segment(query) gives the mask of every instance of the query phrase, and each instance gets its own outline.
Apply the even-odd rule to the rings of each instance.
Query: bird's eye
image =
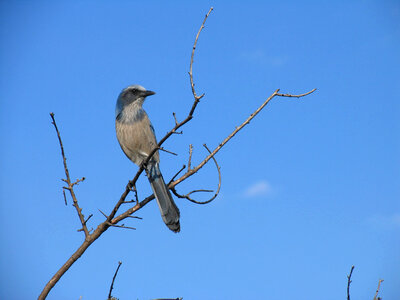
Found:
[[[136,89],[132,89],[131,92],[133,94],[134,94],[138,91]]]

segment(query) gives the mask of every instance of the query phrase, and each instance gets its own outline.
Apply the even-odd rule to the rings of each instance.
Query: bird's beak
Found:
[[[156,92],[148,90],[144,92],[143,91],[143,95],[146,97],[152,95],[156,94],[154,93]]]

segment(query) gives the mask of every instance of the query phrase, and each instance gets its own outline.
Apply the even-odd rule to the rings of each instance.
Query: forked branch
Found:
[[[159,150],[165,150],[161,147],[163,143],[173,135],[177,133],[181,133],[180,128],[192,119],[197,106],[200,100],[204,97],[204,93],[199,96],[197,95],[193,78],[193,68],[194,56],[200,34],[204,27],[206,21],[213,9],[212,6],[206,15],[200,28],[197,33],[192,50],[190,62],[189,73],[190,83],[194,100],[186,118],[179,122],[174,113],[174,126],[159,142],[156,148],[152,150],[148,157],[142,164],[133,179],[128,182],[121,196],[108,215],[102,212],[105,218],[103,222],[99,224],[93,232],[89,231],[87,227],[87,223],[91,216],[85,219],[73,189],[75,185],[84,180],[84,178],[72,182],[70,177],[60,133],[57,127],[53,113],[50,114],[58,137],[62,155],[66,177],[64,181],[67,185],[63,188],[69,191],[73,200],[73,204],[79,217],[82,227],[81,231],[85,232],[85,240],[75,252],[56,273],[46,285],[40,295],[38,299],[45,299],[49,292],[63,275],[81,256],[93,242],[97,240],[103,233],[111,227],[135,229],[118,223],[127,218],[138,218],[132,215],[155,198],[152,194],[140,201],[137,197],[136,188],[136,182],[145,169],[145,167],[155,153]],[[311,94],[315,89],[307,93],[298,95],[286,94],[280,94],[278,88],[274,93],[265,100],[241,125],[237,127],[212,151],[204,144],[209,154],[196,166],[192,168],[192,147],[189,151],[189,159],[187,171],[177,179],[175,179],[186,167],[185,165],[169,182],[168,186],[178,197],[182,197],[199,204],[203,204],[208,203],[216,198],[220,190],[221,184],[221,175],[220,168],[215,158],[215,156],[222,147],[230,140],[245,126],[275,97],[295,97],[299,98]],[[195,190],[183,196],[177,193],[175,187],[182,182],[200,170],[211,158],[214,162],[218,171],[219,182],[217,190],[212,198],[204,202],[196,201],[190,197],[193,193],[208,191],[206,190]],[[120,214],[121,205],[134,203],[136,204]],[[134,192],[136,201],[125,200],[130,192]],[[111,288],[109,296],[111,295]]]
[[[73,200],[73,205],[75,208],[82,226],[82,228],[78,231],[83,231],[86,239],[89,235],[89,231],[86,224],[88,219],[90,219],[91,215],[86,221],[82,212],[82,208],[80,208],[79,204],[73,189],[74,185],[85,180],[85,177],[78,179],[74,182],[71,182],[70,176],[64,149],[60,133],[55,120],[54,113],[50,113],[51,119],[52,119],[52,123],[56,131],[61,151],[66,179],[61,179],[68,185],[63,188],[69,191],[71,196]],[[66,196],[64,190],[63,192],[65,204],[67,204]]]
[[[194,203],[199,204],[205,204],[209,203],[215,199],[218,195],[220,191],[221,185],[221,179],[222,181],[220,167],[217,162],[214,156],[212,158],[214,162],[218,172],[218,185],[217,190],[213,196],[209,199],[205,201],[198,201],[194,199],[191,198],[190,195],[201,192],[213,192],[213,190],[209,190],[201,189],[193,190],[190,192],[184,195],[179,194],[176,190],[175,186],[171,187],[171,190],[174,194],[176,196],[179,198],[186,199]],[[189,162],[190,163],[192,152],[193,147],[190,147]],[[211,152],[209,149],[206,144],[203,145],[210,154]],[[190,168],[188,168],[188,171],[190,171]]]
[[[217,154],[220,149],[240,131],[244,127],[249,124],[252,119],[276,96],[281,97],[295,97],[300,98],[312,93],[317,89],[314,89],[306,93],[298,95],[286,94],[280,94],[278,88],[274,93],[267,98],[262,105],[257,108],[245,121],[233,130],[231,134],[226,137],[204,160],[195,167],[189,170],[182,176],[178,179],[171,183],[170,188],[172,188],[197,172],[212,158]]]

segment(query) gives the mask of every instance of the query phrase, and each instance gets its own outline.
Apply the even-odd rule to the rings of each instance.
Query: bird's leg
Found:
[[[133,190],[135,197],[136,203],[138,203],[139,202],[138,197],[137,188],[136,190],[136,185],[133,186]]]
[[[137,203],[139,202],[138,197],[137,189],[136,188],[136,184],[132,184],[129,186],[129,190],[134,193],[136,202]],[[131,201],[126,201],[129,202],[134,202],[133,200]]]

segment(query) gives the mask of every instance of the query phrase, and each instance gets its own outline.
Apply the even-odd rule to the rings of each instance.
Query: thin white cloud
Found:
[[[244,197],[249,198],[262,196],[266,196],[271,194],[272,190],[270,183],[265,180],[264,180],[257,182],[247,188],[244,193]]]

